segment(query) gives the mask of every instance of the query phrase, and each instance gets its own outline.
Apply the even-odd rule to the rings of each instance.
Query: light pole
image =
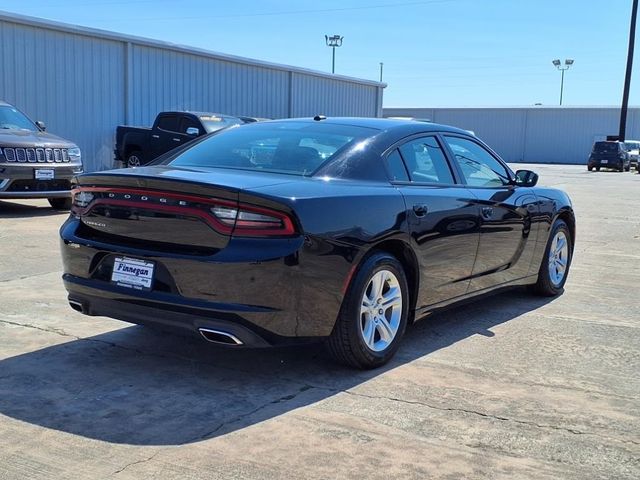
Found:
[[[383,80],[383,62],[380,62],[380,71],[379,80],[381,84]]]
[[[557,69],[561,71],[561,78],[560,101],[560,105],[562,105],[563,95],[564,75],[565,71],[569,69],[572,64],[574,63],[574,59],[566,59],[563,66],[561,61],[558,59],[551,61]]]
[[[334,35],[330,36],[325,35],[325,40],[327,46],[332,48],[332,74],[336,73],[335,72],[335,49],[342,46],[343,36],[338,35]]]
[[[632,13],[631,17],[629,41],[626,71],[621,110],[619,133],[618,137],[619,141],[624,141],[626,136],[626,125],[628,105],[629,93],[633,63],[637,14],[638,8],[638,0],[633,0],[632,7]]]

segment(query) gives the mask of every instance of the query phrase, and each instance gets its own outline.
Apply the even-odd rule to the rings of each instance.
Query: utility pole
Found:
[[[628,53],[624,89],[621,109],[620,124],[618,139],[621,142],[625,140],[626,132],[626,125],[628,105],[629,93],[631,80],[633,61],[635,38],[636,23],[638,7],[638,0],[633,0],[632,10],[629,39]]]
[[[383,62],[380,62],[380,71],[379,80],[381,84],[383,80]]]

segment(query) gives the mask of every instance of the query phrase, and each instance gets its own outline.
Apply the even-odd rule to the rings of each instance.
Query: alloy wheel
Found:
[[[549,264],[549,276],[552,283],[556,287],[561,284],[565,276],[569,258],[569,247],[567,237],[563,231],[559,230],[554,237],[550,247],[548,260]]]
[[[136,155],[133,155],[129,156],[127,161],[128,167],[137,167],[141,165],[140,158]]]
[[[367,347],[373,351],[378,352],[385,350],[393,341],[396,336],[401,322],[402,312],[402,291],[397,277],[390,270],[380,270],[373,275],[369,281],[362,298],[360,313],[360,333]]]

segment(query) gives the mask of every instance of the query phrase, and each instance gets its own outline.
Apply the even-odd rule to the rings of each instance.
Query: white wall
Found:
[[[527,107],[525,108],[383,108],[383,116],[403,116],[429,119],[436,123],[446,124],[473,131],[508,162],[585,164],[594,141],[604,139],[608,135],[618,135],[620,109],[612,107]],[[640,108],[630,108],[628,112],[626,138],[631,139],[640,139]]]

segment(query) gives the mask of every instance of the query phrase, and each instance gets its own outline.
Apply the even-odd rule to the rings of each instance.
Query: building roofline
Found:
[[[35,17],[18,14],[11,12],[0,10],[0,21],[41,28],[95,38],[103,39],[168,50],[224,61],[282,71],[298,73],[328,79],[377,87],[385,88],[388,84],[375,81],[346,76],[327,73],[305,68],[268,62],[250,58],[226,54],[209,50],[152,39],[119,33],[111,31],[76,25]]]
[[[406,107],[384,106],[383,110],[421,111],[428,110],[511,110],[534,109],[539,109],[543,110],[548,109],[566,110],[577,109],[620,109],[620,105],[595,105],[591,106],[587,105],[565,105],[561,106],[557,105],[524,105],[522,106],[459,106],[449,107],[445,106],[431,107]],[[628,109],[635,109],[640,108],[640,105],[630,105]]]

